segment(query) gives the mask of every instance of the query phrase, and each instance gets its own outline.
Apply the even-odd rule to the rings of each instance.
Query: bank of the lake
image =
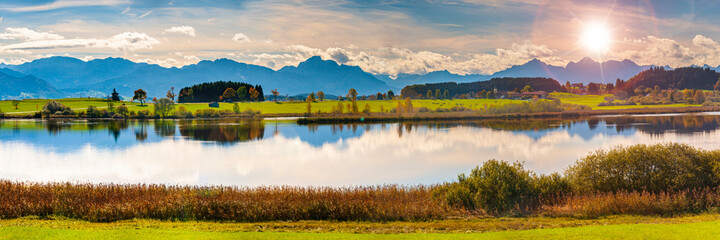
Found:
[[[494,114],[485,113],[480,110],[510,104],[521,104],[529,102],[523,100],[491,99],[416,100],[412,100],[414,111],[409,113],[404,112],[400,113],[394,112],[399,104],[403,104],[405,100],[357,100],[356,105],[361,109],[369,109],[359,113],[332,113],[340,105],[349,109],[350,101],[329,100],[311,103],[312,114],[307,114],[307,102],[257,102],[219,103],[219,107],[211,107],[206,103],[183,103],[175,104],[175,110],[164,117],[153,113],[155,106],[151,103],[141,105],[136,102],[112,102],[113,107],[125,106],[130,113],[139,113],[124,116],[124,118],[145,119],[165,118],[169,119],[194,118],[261,118],[294,117],[302,118],[297,122],[304,124],[317,123],[391,122],[441,120],[504,119],[533,118],[572,118],[586,116],[621,114],[642,114],[687,113],[719,111],[720,107],[681,104],[657,105],[597,106],[604,96],[600,95],[579,95],[555,93],[551,95],[565,104],[585,107],[587,109],[546,112],[525,112]],[[47,118],[64,119],[89,119],[87,115],[55,115],[43,116],[37,112],[50,100],[40,99],[22,100],[15,110],[12,101],[0,101],[0,117],[15,119]],[[97,99],[73,98],[56,100],[77,112],[83,112],[91,106],[98,110],[106,110],[110,108],[107,100]],[[181,108],[186,112],[195,114],[178,114]],[[103,118],[111,118],[113,114],[109,114]],[[141,111],[147,112],[140,116]]]
[[[579,110],[556,112],[522,113],[488,114],[467,111],[463,112],[431,113],[391,114],[342,115],[332,116],[320,116],[314,115],[306,116],[297,120],[301,124],[322,124],[345,123],[376,123],[389,122],[422,121],[451,121],[472,120],[495,119],[573,119],[583,117],[609,115],[631,115],[654,114],[673,114],[692,113],[715,112],[720,111],[720,107],[716,106],[689,106],[687,107],[665,107],[643,108],[616,109],[598,110]]]

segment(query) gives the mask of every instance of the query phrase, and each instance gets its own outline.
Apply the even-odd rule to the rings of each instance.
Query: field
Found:
[[[49,99],[30,99],[21,101],[16,110],[11,101],[0,101],[0,111],[6,114],[29,114],[40,111],[47,102],[52,101]],[[107,102],[101,99],[83,98],[68,98],[66,99],[58,99],[58,101],[76,111],[82,111],[86,110],[88,106],[95,106],[99,108],[107,108]],[[118,106],[124,104],[131,110],[140,110],[147,109],[152,110],[152,106],[139,106],[139,103],[135,102],[116,102],[114,106]]]
[[[413,107],[426,107],[430,110],[435,110],[438,108],[450,108],[456,106],[462,106],[467,108],[476,109],[483,107],[486,105],[501,104],[513,102],[522,102],[522,100],[482,99],[456,99],[454,100],[413,100]],[[260,111],[264,114],[301,114],[307,111],[306,102],[268,102],[242,102],[238,103],[241,110],[251,109]],[[11,101],[0,101],[0,110],[7,114],[29,114],[41,110],[44,105],[51,100],[39,99],[32,100],[22,100],[17,110],[12,106]],[[72,99],[59,99],[58,101],[70,107],[76,111],[86,110],[88,106],[95,106],[99,108],[107,108],[107,103],[100,99],[93,99],[76,98]],[[364,100],[358,100],[357,105],[361,112],[366,104],[369,104],[372,112],[379,112],[382,105],[386,112],[395,107],[400,100],[382,100],[378,101]],[[349,101],[326,100],[320,102],[312,103],[312,112],[322,111],[327,113],[341,102],[346,110]],[[130,111],[135,111],[147,109],[153,111],[153,106],[151,102],[145,106],[141,106],[136,102],[124,102]],[[188,111],[194,112],[201,109],[208,109],[208,103],[185,103],[178,105],[185,106]],[[220,110],[227,110],[232,111],[233,107],[233,103],[220,103],[220,107],[213,109]],[[116,107],[123,103],[115,103]]]
[[[208,222],[178,222],[143,220],[131,220],[112,223],[92,223],[83,221],[64,219],[49,219],[27,218],[0,220],[0,239],[134,239],[140,237],[144,239],[324,239],[542,239],[680,239],[709,239],[720,235],[720,215],[714,214],[701,215],[670,218],[621,216],[608,218],[585,220],[536,217],[532,218],[475,219],[467,220],[448,220],[429,222],[389,222],[381,223],[310,221],[288,222],[236,223]]]
[[[680,107],[697,106],[701,105],[679,104],[657,105],[638,105],[616,106],[598,106],[599,103],[605,102],[604,98],[608,96],[612,96],[611,94],[603,95],[579,95],[567,93],[551,93],[550,96],[554,98],[560,99],[562,103],[566,103],[582,105],[588,106],[595,110],[608,110],[627,109],[650,108]]]
[[[655,108],[680,108],[699,105],[678,104],[660,105],[601,106],[597,105],[605,101],[604,98],[610,95],[579,95],[564,93],[551,93],[551,97],[559,99],[564,103],[588,106],[595,110],[613,110]],[[453,107],[462,107],[474,110],[510,103],[526,102],[522,100],[494,99],[454,99],[452,100],[412,100],[413,108],[426,108],[430,111],[434,111],[440,108],[449,109]],[[298,116],[307,112],[307,104],[303,102],[279,102],[268,101],[264,102],[238,102],[241,111],[249,110],[258,111],[262,114],[271,115],[285,115]],[[28,115],[38,111],[50,100],[42,99],[21,100],[17,110],[10,101],[0,101],[0,111],[9,115]],[[102,109],[107,107],[107,103],[102,99],[78,98],[58,99],[58,101],[70,107],[75,111],[85,111],[89,105]],[[370,106],[370,112],[377,113],[382,111],[388,112],[405,100],[357,100],[358,110],[362,112],[366,105]],[[327,100],[311,104],[313,113],[330,113],[339,103],[343,105],[344,111],[347,112],[349,101]],[[138,102],[118,102],[115,106],[125,104],[130,111],[149,110],[151,113],[154,109],[152,102],[140,107]],[[202,109],[209,109],[208,103],[184,103],[177,106],[184,106],[188,111],[195,112]],[[220,103],[220,107],[211,109],[232,111],[234,103]]]

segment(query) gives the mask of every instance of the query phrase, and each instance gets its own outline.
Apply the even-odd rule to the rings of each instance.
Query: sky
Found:
[[[694,65],[720,66],[720,1],[702,0],[598,0],[594,1],[564,0],[549,1],[537,0],[370,0],[324,1],[304,0],[282,1],[176,0],[3,0],[0,4],[0,63],[17,64],[50,56],[70,56],[85,60],[118,57],[170,67],[179,67],[201,61],[223,58],[278,69],[284,66],[294,65],[314,55],[344,64],[358,66],[369,73],[394,75],[402,73],[424,74],[428,72],[446,70],[458,74],[491,74],[536,58],[559,67],[588,56],[598,61],[630,59],[641,65],[656,65],[676,67]]]

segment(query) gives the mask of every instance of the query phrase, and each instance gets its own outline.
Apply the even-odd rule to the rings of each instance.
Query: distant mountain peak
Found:
[[[341,66],[338,63],[332,60],[324,60],[319,56],[313,56],[298,64],[298,69],[303,68],[329,68]]]
[[[586,57],[583,58],[579,61],[576,63],[583,64],[595,64],[599,62],[597,62],[591,58],[586,56]]]

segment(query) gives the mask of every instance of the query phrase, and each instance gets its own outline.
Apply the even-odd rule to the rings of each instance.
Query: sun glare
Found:
[[[611,43],[611,33],[609,29],[603,24],[599,23],[592,23],[584,26],[584,30],[581,41],[584,46],[590,51],[596,53],[605,53],[609,50]]]

